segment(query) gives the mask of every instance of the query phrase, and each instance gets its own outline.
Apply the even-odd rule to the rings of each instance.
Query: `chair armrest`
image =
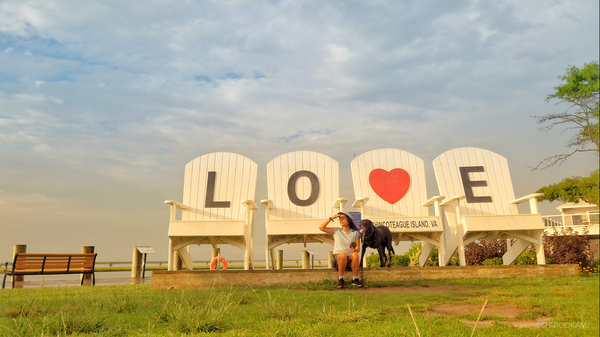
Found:
[[[359,208],[363,205],[367,203],[369,201],[369,197],[362,197],[364,198],[360,198],[355,201],[352,206],[354,208]]]
[[[241,203],[247,208],[251,210],[257,210],[258,208],[254,201],[252,200],[245,200]]]
[[[273,210],[274,208],[274,204],[272,200],[264,199],[260,201],[261,204],[265,210]]]
[[[517,204],[530,200],[534,198],[540,197],[544,195],[543,193],[535,193],[513,200],[508,203],[513,204]]]
[[[440,202],[446,197],[444,196],[436,196],[431,198],[421,205],[424,206],[432,206],[436,203],[434,202]]]
[[[335,208],[339,208],[343,209],[344,205],[347,203],[348,199],[346,198],[338,198],[333,206]],[[341,207],[340,205],[341,203]]]
[[[444,201],[439,205],[441,206],[445,206],[451,204],[455,202],[457,202],[461,201],[461,200],[466,198],[466,196],[464,195],[458,195]]]
[[[163,202],[168,205],[175,206],[177,208],[185,210],[189,209],[189,207],[177,201],[169,200],[167,200]]]
[[[509,202],[511,204],[518,204],[527,201],[529,201],[530,208],[530,212],[531,214],[535,214],[539,213],[538,207],[537,202],[538,204],[537,197],[543,196],[543,193],[534,193],[514,200]]]

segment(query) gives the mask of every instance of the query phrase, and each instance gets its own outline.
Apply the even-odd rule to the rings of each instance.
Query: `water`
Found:
[[[33,288],[40,287],[43,283],[43,287],[80,286],[80,274],[68,274],[64,275],[25,275],[25,282],[17,282],[15,288]],[[152,272],[150,271],[146,271],[145,278],[131,278],[131,271],[117,271],[113,272],[95,272],[96,286],[109,285],[140,284],[150,284]],[[6,281],[6,288],[10,288],[12,280],[10,276],[7,276]],[[85,282],[86,285],[91,284],[91,280]]]

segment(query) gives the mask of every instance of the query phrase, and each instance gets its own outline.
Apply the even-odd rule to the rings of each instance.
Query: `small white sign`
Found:
[[[151,246],[136,246],[136,247],[140,253],[145,254],[154,254],[155,252]]]

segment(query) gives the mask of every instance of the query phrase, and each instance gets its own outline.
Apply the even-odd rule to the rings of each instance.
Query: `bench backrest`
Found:
[[[22,272],[39,272],[46,271],[50,272],[55,271],[55,272],[70,271],[74,272],[93,271],[97,254],[95,253],[73,254],[45,254],[19,253],[15,255],[13,263],[13,270],[15,273]]]
[[[246,216],[246,209],[241,202],[245,200],[254,200],[256,187],[257,173],[257,164],[248,158],[238,154],[226,152],[217,152],[201,156],[189,162],[185,167],[185,173],[183,195],[183,204],[190,208],[183,210],[181,220],[186,221],[244,221]]]

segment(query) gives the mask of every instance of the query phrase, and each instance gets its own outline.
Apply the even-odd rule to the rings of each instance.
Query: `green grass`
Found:
[[[518,319],[533,319],[545,316],[553,317],[553,323],[587,323],[586,328],[540,328],[515,328],[502,324],[509,319],[492,315],[481,317],[498,323],[488,327],[477,327],[474,336],[598,336],[599,314],[599,281],[596,275],[589,277],[497,279],[452,281],[400,282],[367,284],[367,290],[350,287],[339,291],[333,282],[282,288],[220,288],[189,290],[151,290],[149,285],[98,286],[46,288],[10,289],[0,291],[0,336],[80,336],[87,335],[114,336],[180,336],[184,335],[239,336],[343,336],[348,335],[417,336],[415,321],[422,336],[470,336],[474,329],[458,320],[464,318],[476,321],[478,315],[445,316],[432,314],[431,310],[438,304],[466,303],[482,306],[485,302],[499,304],[508,303],[527,309],[519,314]],[[439,286],[449,286],[445,292],[389,292],[379,288],[392,286],[425,288]],[[408,305],[414,316],[414,323],[409,312]]]

